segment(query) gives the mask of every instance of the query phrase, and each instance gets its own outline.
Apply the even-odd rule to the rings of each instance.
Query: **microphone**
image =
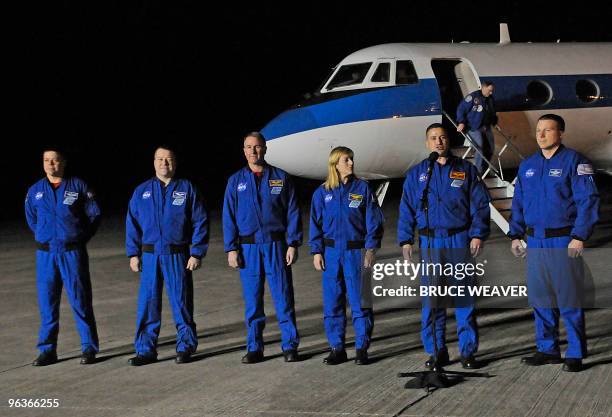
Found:
[[[439,153],[434,151],[428,157],[429,164],[427,172],[428,176],[430,176],[432,169],[433,171],[433,166],[434,162],[438,159],[440,155]]]
[[[422,207],[426,212],[428,208],[428,203],[427,196],[430,182],[435,161],[439,158],[440,154],[434,151],[429,155],[427,159],[429,163],[426,176],[427,178],[421,199]],[[428,219],[427,222],[428,224]]]

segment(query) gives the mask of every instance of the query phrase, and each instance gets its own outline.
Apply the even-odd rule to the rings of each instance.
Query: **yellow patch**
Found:
[[[451,171],[450,176],[451,179],[465,180],[466,176],[466,174],[465,172],[455,171]]]
[[[363,195],[355,194],[349,194],[349,200],[354,201],[362,201],[363,199]]]
[[[269,186],[272,187],[282,187],[283,185],[283,180],[281,180],[275,179],[277,180],[269,180]]]

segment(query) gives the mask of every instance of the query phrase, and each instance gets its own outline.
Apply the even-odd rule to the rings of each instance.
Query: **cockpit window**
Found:
[[[372,64],[370,61],[369,63],[351,64],[342,66],[327,86],[327,91],[335,88],[353,85],[362,83]]]
[[[418,77],[412,61],[406,60],[397,61],[396,68],[396,85],[407,84],[415,84],[419,82]]]
[[[371,79],[371,82],[389,82],[390,80],[390,63],[380,63],[377,68]]]

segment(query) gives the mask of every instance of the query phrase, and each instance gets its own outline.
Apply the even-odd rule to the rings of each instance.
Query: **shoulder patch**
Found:
[[[592,165],[590,164],[578,164],[577,169],[577,174],[580,175],[592,175],[594,174],[594,170]]]

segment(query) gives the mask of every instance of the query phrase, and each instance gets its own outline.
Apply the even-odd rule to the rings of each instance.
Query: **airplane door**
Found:
[[[479,79],[475,73],[471,64],[465,60],[461,60],[460,62],[455,65],[454,70],[456,78],[462,93],[463,98],[468,95],[468,94],[481,88]]]
[[[455,120],[456,114],[456,110],[459,104],[468,93],[480,89],[480,81],[471,62],[463,58],[438,58],[431,61],[432,67],[440,92],[440,96],[443,110]],[[456,132],[451,134],[451,141],[453,145],[464,142],[462,138]],[[450,123],[443,117],[443,124],[449,133],[455,130]]]
[[[440,92],[443,109],[450,115],[454,116],[457,107],[462,99],[471,92],[480,89],[480,80],[472,65],[468,60],[461,58],[441,58],[439,59],[432,59],[432,67]]]

